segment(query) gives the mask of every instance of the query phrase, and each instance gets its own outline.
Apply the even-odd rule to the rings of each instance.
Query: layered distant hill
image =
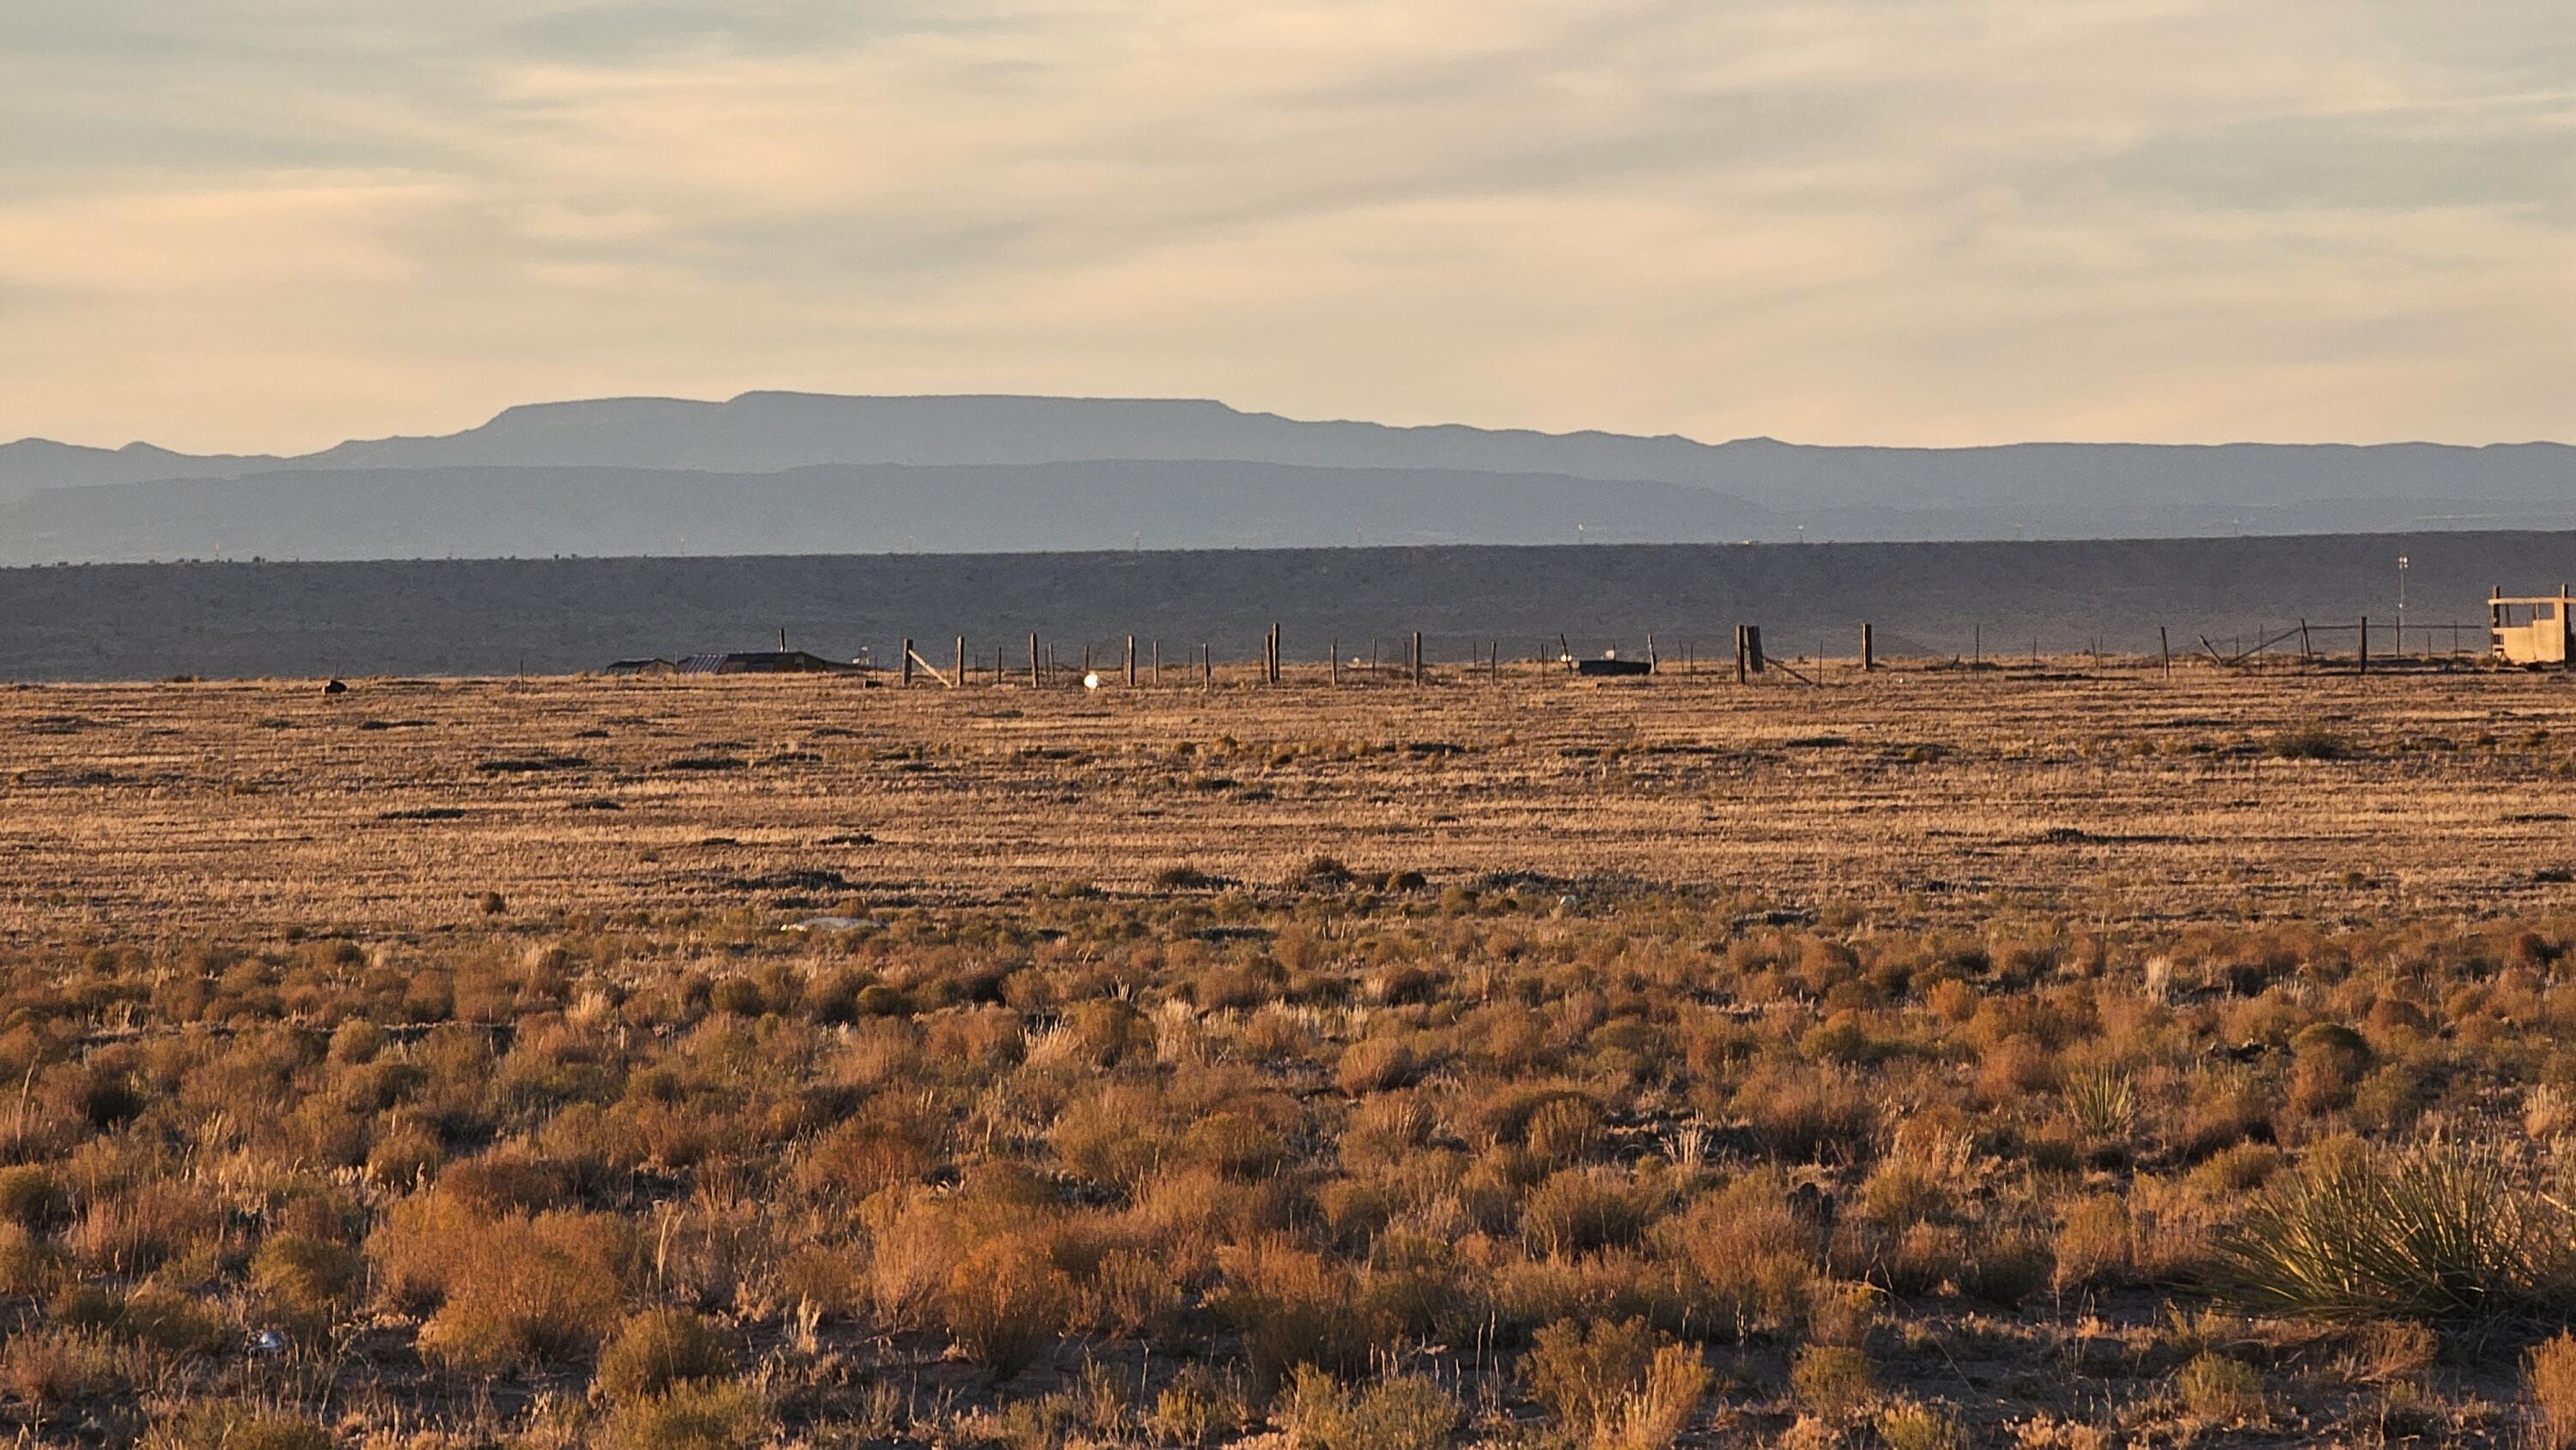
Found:
[[[2099,538],[2571,527],[2576,524],[2576,448],[2554,443],[2454,446],[2028,444],[1959,449],[1816,447],[1753,439],[1711,445],[1683,438],[1298,421],[1203,401],[976,397],[844,397],[759,392],[723,403],[621,398],[519,407],[456,435],[352,442],[302,457],[184,455],[140,444],[109,451],[32,439],[0,447],[0,563],[223,557],[309,558],[1310,547],[1356,544]]]

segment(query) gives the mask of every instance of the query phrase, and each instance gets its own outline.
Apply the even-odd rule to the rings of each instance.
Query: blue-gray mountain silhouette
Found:
[[[1758,438],[1709,445],[1685,438],[1299,421],[1207,401],[1005,397],[852,397],[756,391],[725,402],[617,399],[521,406],[455,435],[355,441],[303,457],[192,457],[140,444],[109,451],[35,440],[0,446],[0,563],[227,556],[341,558],[481,555],[1325,546],[1352,543],[2078,538],[2576,526],[2576,449],[2555,443],[2455,446],[2028,444],[1952,449],[1805,446]]]

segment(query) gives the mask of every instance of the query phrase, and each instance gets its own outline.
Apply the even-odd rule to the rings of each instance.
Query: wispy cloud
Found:
[[[2060,436],[2494,439],[2576,433],[2576,46],[2556,4],[2415,5],[1793,0],[1713,6],[1669,0],[1313,0],[1256,7],[1202,0],[982,0],[920,5],[686,1],[354,7],[314,0],[134,0],[114,6],[29,6],[0,47],[0,431],[270,449],[471,422],[509,401],[629,390],[719,395],[750,387],[1190,394],[1294,413],[1894,442]]]

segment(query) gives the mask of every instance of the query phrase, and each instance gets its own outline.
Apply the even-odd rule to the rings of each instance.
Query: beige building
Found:
[[[2551,596],[2506,597],[2497,592],[2490,594],[2491,649],[2496,658],[2513,664],[2567,664],[2576,654],[2571,653],[2570,613],[2571,595],[2563,583],[2559,592]]]

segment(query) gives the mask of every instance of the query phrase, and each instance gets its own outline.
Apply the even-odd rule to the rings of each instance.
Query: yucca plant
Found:
[[[2064,1100],[2077,1128],[2094,1140],[2125,1140],[2137,1118],[2137,1095],[2130,1075],[2105,1065],[2070,1072],[2063,1085]]]
[[[2438,1141],[2407,1150],[2327,1161],[2265,1192],[2237,1227],[2218,1238],[2215,1289],[2222,1299],[2249,1311],[2299,1317],[2457,1319],[2495,1312],[2529,1301],[2560,1281],[2568,1262],[2570,1219],[2557,1204],[2531,1187],[2492,1151]]]

